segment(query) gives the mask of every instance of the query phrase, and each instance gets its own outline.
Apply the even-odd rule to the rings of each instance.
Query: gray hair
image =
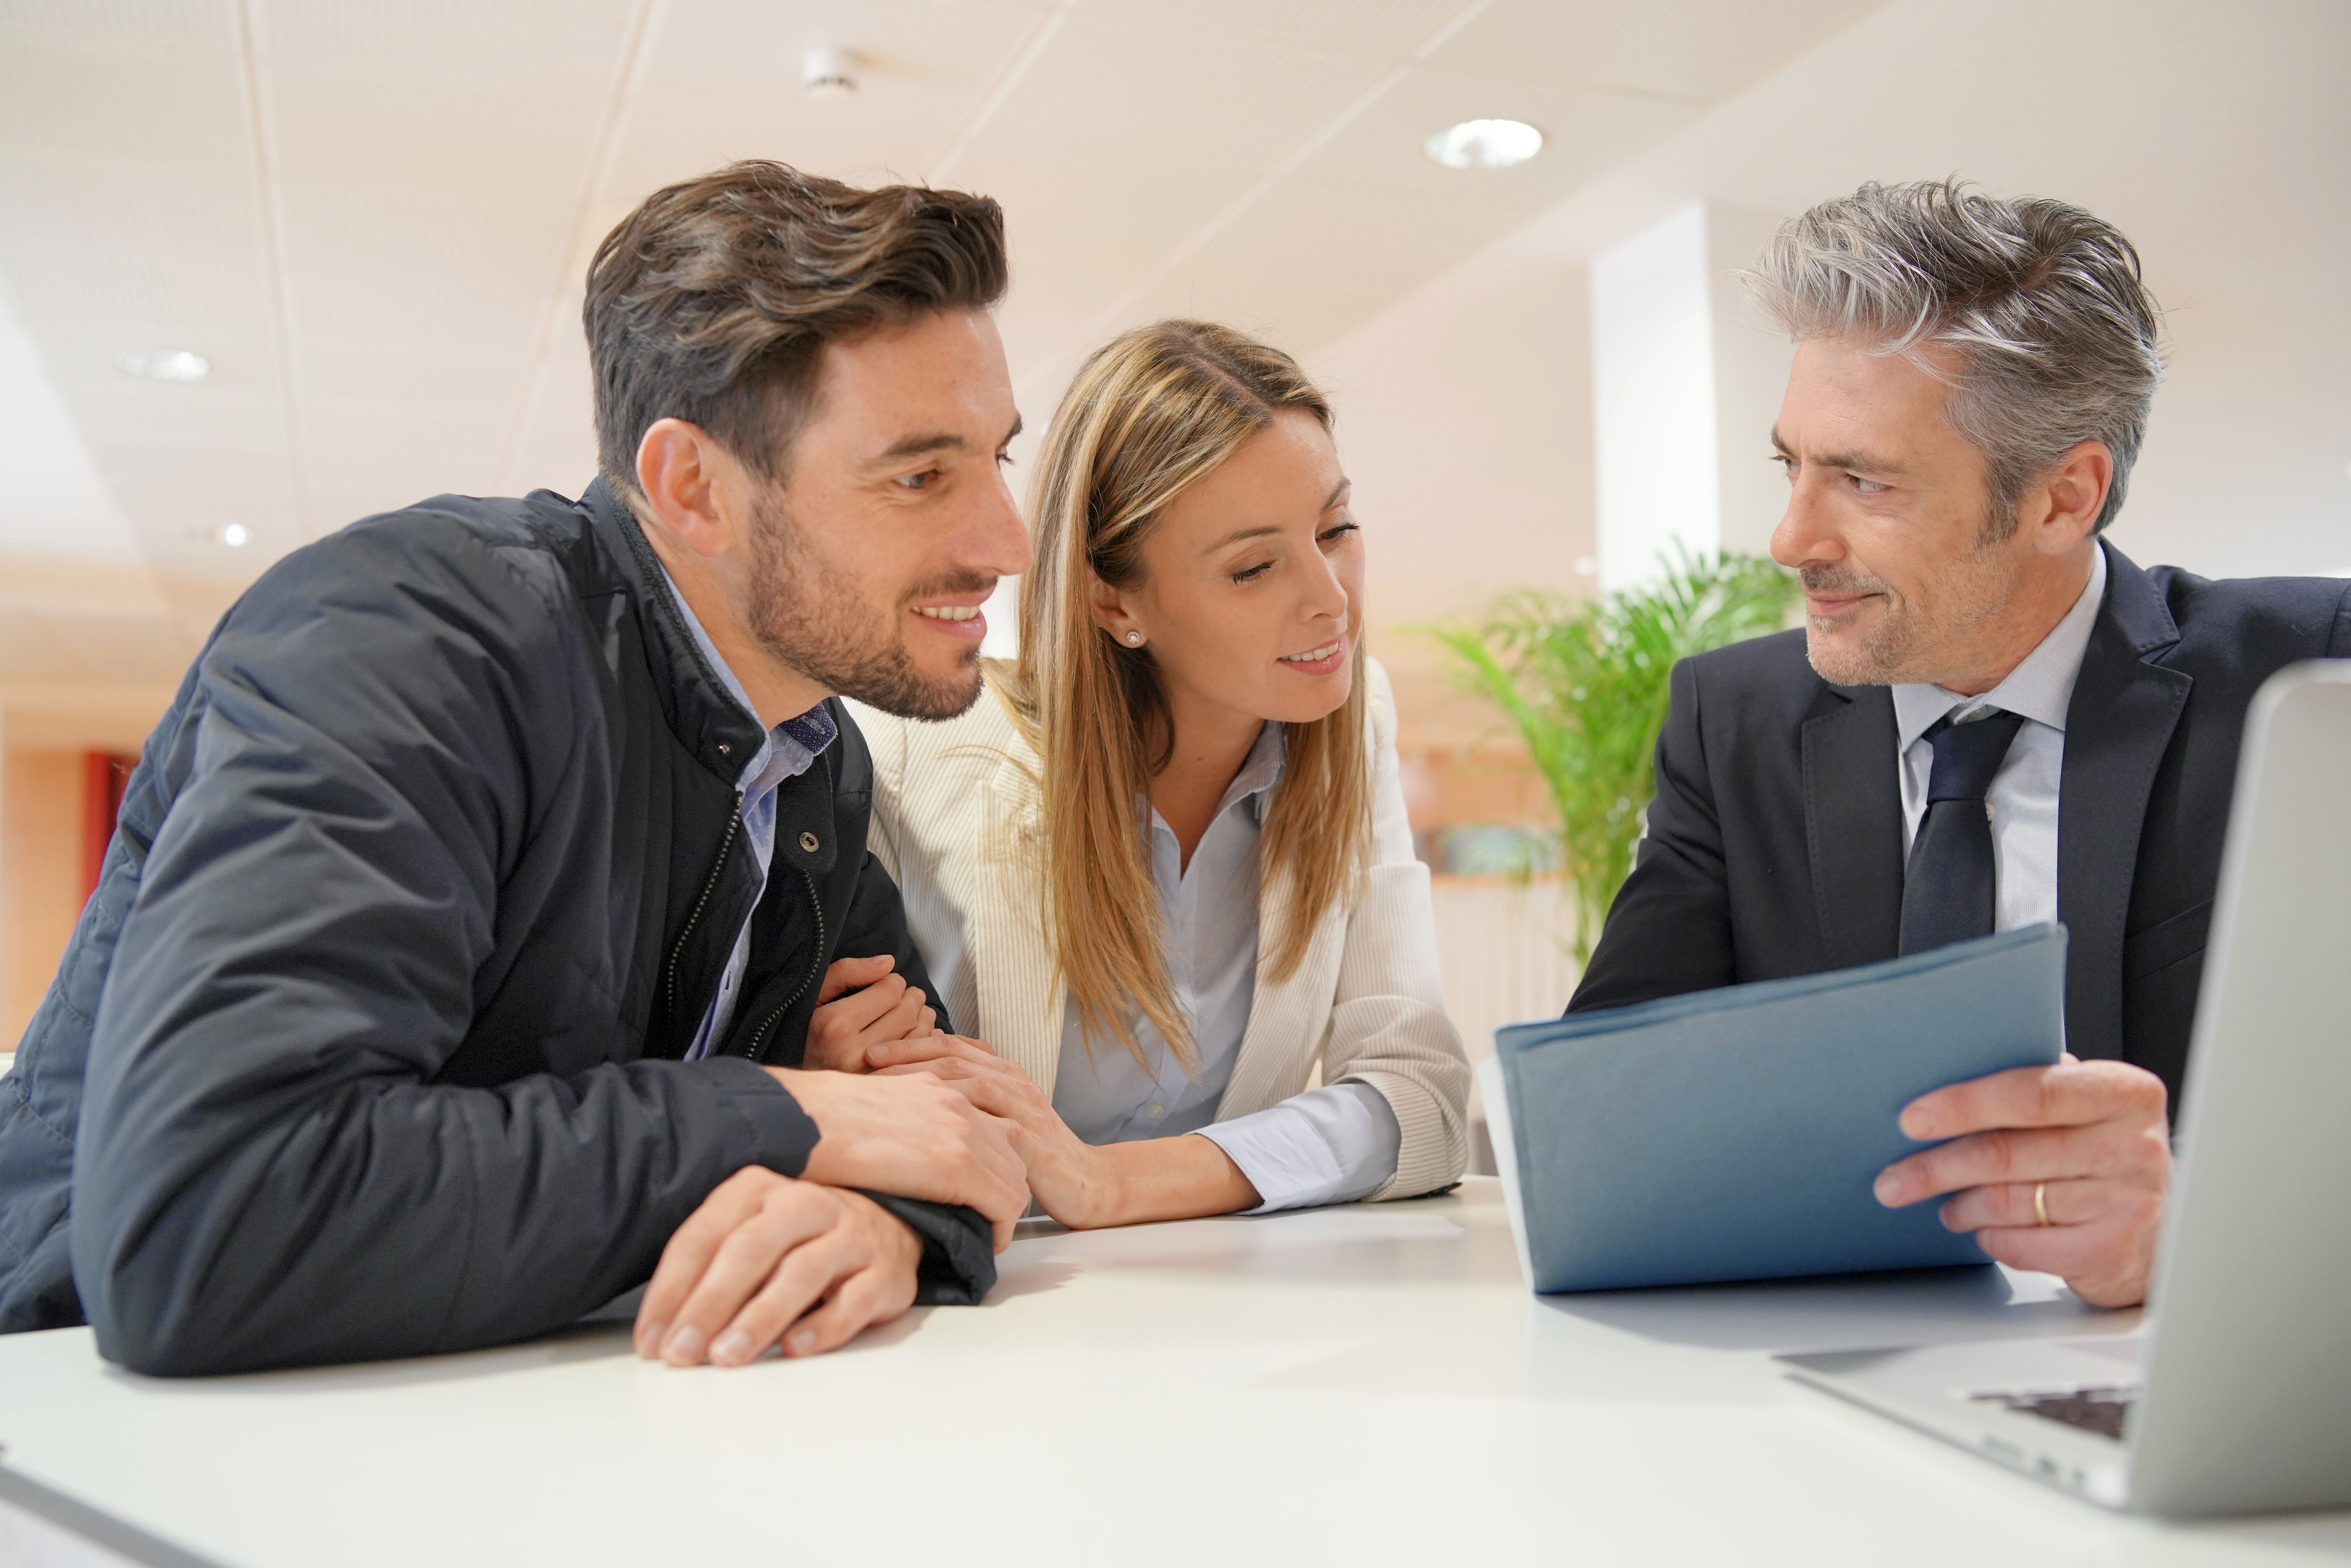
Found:
[[[2044,197],[1999,201],[1947,180],[1899,185],[1864,184],[1852,196],[1825,202],[1781,225],[1743,281],[1759,305],[1795,340],[1848,335],[1905,358],[1952,383],[1945,417],[1985,457],[1996,538],[2013,528],[2022,496],[2081,441],[2104,442],[2115,460],[2112,484],[2095,528],[2102,531],[2120,509],[2162,370],[2159,308],[2143,283],[2137,252],[2116,228],[2082,209]],[[1958,370],[1948,373],[1925,355],[1933,347],[1953,351]]]

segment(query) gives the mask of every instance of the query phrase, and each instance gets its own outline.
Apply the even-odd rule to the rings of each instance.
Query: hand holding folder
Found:
[[[1902,1134],[1896,1118],[1910,1100],[1949,1083],[2058,1061],[2063,1050],[2064,928],[2044,924],[1846,971],[1739,986],[1497,1030],[1495,1057],[1483,1069],[1485,1103],[1525,1274],[1536,1291],[1583,1291],[1987,1262],[1971,1236],[1946,1230],[1932,1202],[1890,1210],[1875,1200],[1872,1182],[1883,1167],[1926,1145]]]

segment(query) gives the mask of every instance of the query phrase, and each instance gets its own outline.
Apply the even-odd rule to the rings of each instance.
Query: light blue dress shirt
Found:
[[[1368,1084],[1348,1081],[1307,1091],[1263,1111],[1222,1124],[1213,1121],[1249,1026],[1254,995],[1259,938],[1259,842],[1264,804],[1282,772],[1285,756],[1283,727],[1269,722],[1232,781],[1186,866],[1175,834],[1155,810],[1151,813],[1151,850],[1170,982],[1197,1052],[1197,1076],[1187,1077],[1163,1037],[1139,1014],[1131,1019],[1149,1071],[1115,1039],[1090,1040],[1080,1027],[1074,1002],[1067,1003],[1053,1108],[1082,1142],[1100,1145],[1197,1132],[1217,1143],[1257,1188],[1262,1201],[1257,1212],[1362,1198],[1386,1182],[1395,1170],[1402,1139],[1397,1121],[1383,1094]]]
[[[775,831],[775,792],[781,783],[806,771],[837,736],[836,726],[821,705],[770,728],[758,749],[747,759],[736,782],[744,833],[761,871],[761,894],[772,860]],[[749,956],[752,916],[759,900],[755,896],[734,944],[719,985],[685,1059],[704,1059],[716,1041],[724,1039],[737,1003]],[[700,652],[738,705],[756,718],[758,709],[664,568],[664,578]]]
[[[1926,809],[1934,751],[1924,733],[1949,712],[1963,723],[1994,707],[2025,718],[1987,793],[1996,864],[1996,932],[2057,919],[2059,812],[2067,711],[2092,630],[2103,602],[2107,573],[2104,548],[2094,546],[2093,573],[2074,607],[2002,682],[1980,696],[1965,697],[1927,682],[1893,685],[1907,856]]]

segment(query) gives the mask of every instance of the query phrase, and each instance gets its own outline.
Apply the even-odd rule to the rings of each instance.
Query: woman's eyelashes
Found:
[[[1348,535],[1360,531],[1360,526],[1349,519],[1317,532],[1317,543],[1327,549],[1336,547]],[[1238,586],[1259,580],[1278,564],[1279,557],[1228,572],[1229,580]]]

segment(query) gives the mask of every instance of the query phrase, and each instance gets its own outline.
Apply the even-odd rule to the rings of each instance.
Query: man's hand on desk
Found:
[[[801,1174],[807,1181],[971,1207],[992,1222],[998,1252],[1009,1242],[1014,1223],[1026,1209],[1029,1195],[1025,1166],[1009,1141],[1007,1124],[974,1107],[968,1099],[931,1077],[890,1077],[768,1067],[816,1124],[820,1137]]]
[[[2128,1307],[2145,1300],[2170,1164],[2165,1087],[2152,1073],[2113,1061],[2079,1061],[2069,1054],[2055,1067],[2022,1069],[1945,1087],[1912,1102],[1900,1115],[1901,1130],[1917,1140],[1952,1140],[1889,1166],[1876,1179],[1876,1197],[1892,1208],[1953,1193],[1940,1214],[1949,1229],[1972,1231],[1987,1254],[2011,1266],[2058,1274],[2083,1300],[2100,1306]]]
[[[816,1354],[837,1347],[865,1328],[901,1316],[914,1301],[922,1243],[904,1224],[862,1196],[751,1166],[723,1182],[671,1237],[641,1303],[632,1341],[639,1355],[681,1367],[708,1362],[731,1367],[756,1360],[781,1340],[786,1355]]]

